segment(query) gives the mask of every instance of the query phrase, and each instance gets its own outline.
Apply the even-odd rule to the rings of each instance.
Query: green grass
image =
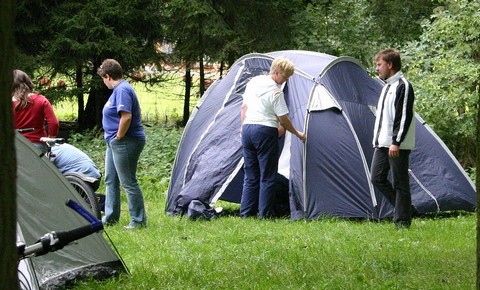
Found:
[[[161,122],[165,124],[173,124],[177,121],[182,119],[183,115],[184,98],[185,90],[182,79],[179,76],[155,86],[147,86],[141,83],[131,83],[135,90],[140,101],[142,110],[142,117],[145,122]],[[77,104],[73,101],[64,101],[54,105],[54,109],[57,116],[60,120],[69,121],[77,120]],[[191,112],[199,99],[196,95],[191,97],[190,104],[190,110]],[[195,88],[191,89],[193,94],[199,90]],[[85,95],[85,104],[87,101],[88,95]]]
[[[184,88],[182,85],[180,78],[163,83],[161,86],[151,87],[146,87],[142,84],[133,84],[137,94],[141,103],[143,120],[147,122],[152,122],[161,121],[166,124],[168,124],[170,119],[177,120],[181,120],[183,115],[184,95]],[[192,109],[197,99],[193,98],[192,99],[190,108]]]
[[[440,218],[415,218],[410,230],[395,230],[391,222],[351,221],[339,219],[327,219],[309,222],[284,219],[273,220],[241,219],[236,216],[238,205],[222,202],[221,204],[229,214],[212,221],[191,221],[186,218],[165,216],[164,208],[169,176],[181,130],[160,126],[155,123],[147,123],[147,144],[140,161],[138,177],[145,195],[148,228],[134,231],[123,230],[122,226],[128,224],[128,213],[124,196],[122,203],[122,214],[120,224],[106,229],[109,235],[131,272],[131,276],[124,275],[101,282],[95,281],[81,282],[74,289],[272,289],[475,289],[476,242],[476,217],[474,213]],[[103,170],[104,145],[101,138],[77,135],[71,142],[87,151]]]
[[[279,289],[473,289],[475,278],[475,219],[473,215],[439,220],[415,220],[410,230],[395,231],[390,223],[352,222],[340,220],[328,220],[312,222],[291,222],[287,220],[262,221],[254,220],[242,220],[236,217],[222,217],[212,222],[193,222],[186,219],[166,217],[163,212],[163,199],[146,201],[149,218],[149,228],[133,232],[125,231],[119,225],[107,230],[132,273],[131,277],[123,276],[103,283],[89,282],[75,289]],[[127,214],[124,208],[123,215]]]

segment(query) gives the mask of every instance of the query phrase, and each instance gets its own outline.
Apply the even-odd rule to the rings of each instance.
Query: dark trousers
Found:
[[[408,174],[410,150],[401,150],[398,158],[390,158],[388,155],[389,148],[375,148],[371,168],[371,180],[373,184],[388,200],[395,207],[393,221],[396,223],[403,223],[409,225],[411,222],[411,207],[412,203],[409,182],[409,174]],[[392,184],[388,179],[388,174],[391,170],[392,178]]]
[[[258,214],[258,218],[270,218],[274,216],[273,205],[273,201],[275,193],[275,188],[276,174],[278,170],[278,132],[277,128],[258,125],[245,124],[242,129],[242,139],[244,163],[244,176],[243,189],[240,206],[240,217],[250,217]]]

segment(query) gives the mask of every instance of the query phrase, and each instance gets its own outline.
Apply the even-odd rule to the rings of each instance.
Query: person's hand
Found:
[[[397,158],[399,155],[399,146],[397,145],[392,144],[391,146],[390,144],[389,151],[389,157],[393,158]]]
[[[302,132],[298,132],[300,133],[297,135],[300,140],[304,143],[305,143],[306,139],[306,135]]]
[[[280,138],[284,135],[286,130],[285,129],[282,125],[279,125],[278,130],[278,137]]]

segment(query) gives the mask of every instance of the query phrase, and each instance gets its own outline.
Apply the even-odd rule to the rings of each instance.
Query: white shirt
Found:
[[[247,108],[245,116],[244,124],[255,124],[278,128],[279,124],[278,116],[288,115],[289,111],[284,98],[284,93],[280,90],[280,86],[272,79],[267,75],[260,75],[251,79],[247,85],[243,97],[243,101]]]

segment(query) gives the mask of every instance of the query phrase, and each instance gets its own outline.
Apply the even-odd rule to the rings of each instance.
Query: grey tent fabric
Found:
[[[17,132],[15,140],[17,167],[17,239],[29,245],[33,244],[43,235],[52,231],[60,232],[72,230],[89,224],[83,217],[65,205],[66,200],[72,199],[87,209],[89,208],[86,203],[47,157],[43,156],[39,150],[28,140]],[[102,279],[128,272],[117,252],[113,251],[110,245],[104,238],[101,233],[95,233],[66,246],[62,249],[42,256],[27,258],[20,263],[18,268],[19,278],[24,284],[29,284],[28,289],[44,289],[59,288],[67,286],[82,278],[95,278]]]
[[[248,54],[236,61],[223,79],[218,80],[206,91],[185,128],[178,150],[169,185],[165,213],[172,215],[184,212],[193,199],[214,205],[219,199],[239,203],[242,190],[243,166],[240,132],[240,112],[243,91],[250,78],[260,74],[267,74],[274,57],[286,57],[294,62],[296,69],[283,88],[292,123],[298,128],[303,128],[308,140],[305,144],[287,134],[281,141],[282,151],[279,169],[289,182],[290,215],[292,219],[316,219],[324,217],[336,217],[378,219],[391,217],[394,209],[371,184],[369,171],[374,150],[371,144],[377,99],[383,86],[382,82],[369,76],[365,70],[355,59],[348,57],[338,57],[316,52],[292,50],[258,54]],[[412,201],[420,214],[424,213],[457,210],[474,211],[476,206],[476,191],[474,185],[458,162],[445,145],[424,121],[416,114],[417,147],[411,154],[410,179],[412,191]]]

